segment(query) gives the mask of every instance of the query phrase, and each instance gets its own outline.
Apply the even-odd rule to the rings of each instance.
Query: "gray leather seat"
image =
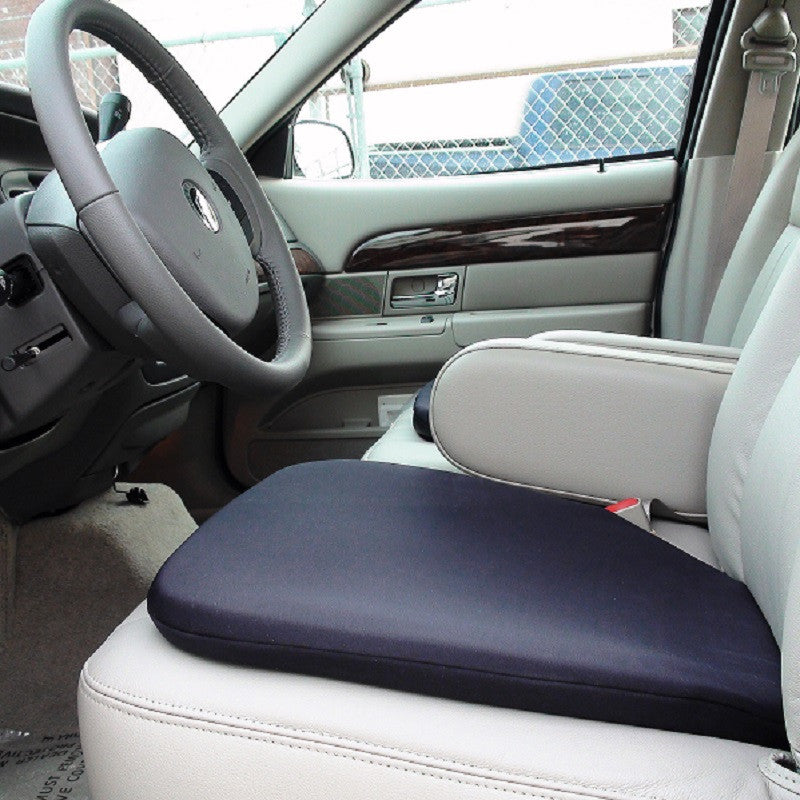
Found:
[[[703,342],[712,345],[740,348],[744,345],[773,286],[797,247],[797,223],[800,219],[800,196],[796,187],[800,160],[800,137],[795,136],[779,160],[755,205],[727,267],[715,299],[704,333]],[[412,465],[438,469],[458,471],[456,467],[440,453],[436,445],[417,436],[412,423],[412,410],[409,406],[398,417],[390,428],[363,457],[367,460]]]
[[[497,797],[497,793],[544,798],[791,798],[799,793],[790,757],[763,747],[706,737],[489,707],[337,681],[213,662],[170,646],[141,609],[123,623],[83,668],[79,692],[81,732],[94,800],[172,800],[197,796],[251,798]],[[474,471],[511,471],[502,478],[524,484],[537,480],[537,467],[508,460],[509,444],[500,440],[494,452],[458,448],[458,429],[437,421],[437,402],[453,403],[461,370],[490,370],[492,362],[512,357],[518,361],[510,373],[524,376],[528,360],[540,377],[548,364],[556,365],[545,382],[556,390],[559,358],[573,397],[585,403],[585,422],[573,428],[587,457],[564,476],[565,482],[585,480],[590,494],[632,482],[664,481],[665,497],[684,514],[707,511],[712,549],[724,571],[747,585],[781,648],[784,709],[789,743],[800,748],[800,569],[797,546],[800,535],[800,325],[800,271],[793,258],[778,280],[736,364],[665,356],[579,344],[560,349],[506,345],[478,346],[443,373],[433,407],[434,432],[454,460],[470,460]],[[630,435],[618,441],[615,453],[586,446],[608,425],[620,421]],[[641,413],[621,402],[611,414],[622,368]],[[509,426],[525,427],[524,409],[513,392],[503,412]],[[667,442],[668,450],[653,459],[652,442]],[[560,410],[541,405],[539,413],[553,416]],[[583,358],[597,361],[588,369],[579,366]],[[599,409],[606,415],[591,427]]]
[[[84,668],[79,691],[81,734],[93,800],[194,800],[198,797],[244,800],[333,800],[505,798],[658,800],[768,799],[768,778],[791,786],[795,776],[775,762],[770,749],[726,740],[496,708],[318,678],[229,665],[192,656],[170,645],[158,632],[142,607],[121,625]]]
[[[726,797],[788,799],[800,796],[792,755],[723,739],[478,705],[321,678],[219,663],[178,650],[161,636],[143,609],[137,610],[86,663],[78,688],[81,733],[94,800],[174,800],[197,797],[276,798],[495,798],[500,795],[542,798],[623,798],[629,800]],[[600,340],[508,340],[469,347],[440,374],[432,405],[432,432],[450,460],[460,468],[492,479],[596,499],[623,494],[630,487],[644,497],[661,497],[683,520],[708,517],[708,546],[720,568],[748,586],[781,649],[783,700],[788,739],[794,753],[800,751],[800,433],[800,214],[797,200],[747,293],[729,275],[719,294],[748,296],[738,320],[714,329],[745,345],[738,360],[697,351],[702,346]],[[462,388],[482,380],[488,385],[502,372],[507,388],[482,431],[473,426],[485,407]],[[755,212],[737,257],[755,232]],[[797,161],[797,141],[781,167]],[[681,533],[691,526],[674,521]]]

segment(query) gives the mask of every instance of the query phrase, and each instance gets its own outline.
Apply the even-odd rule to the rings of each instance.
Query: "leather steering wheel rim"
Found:
[[[121,9],[105,0],[45,0],[32,15],[26,39],[26,58],[30,90],[41,131],[62,182],[74,206],[80,228],[133,301],[119,313],[121,323],[159,355],[198,379],[216,382],[249,396],[289,390],[305,375],[311,356],[311,336],[308,309],[300,278],[274,213],[253,171],[214,108],[175,58],[142,26]],[[76,29],[98,36],[130,60],[155,87],[183,121],[199,146],[199,161],[206,170],[222,180],[242,204],[253,232],[249,250],[266,274],[275,308],[279,342],[273,360],[265,361],[244,350],[200,309],[159,258],[126,206],[88,130],[72,83],[67,38]]]

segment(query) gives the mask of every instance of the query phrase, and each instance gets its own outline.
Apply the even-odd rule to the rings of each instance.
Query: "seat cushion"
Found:
[[[768,800],[769,794],[759,764],[771,751],[750,744],[471,704],[308,676],[281,673],[198,658],[167,643],[141,608],[125,621],[86,663],[81,675],[78,697],[81,739],[94,800],[311,800],[390,800],[722,800]]]
[[[432,443],[433,439],[430,424],[430,407],[434,381],[430,382],[421,387],[415,396],[413,406],[413,426],[416,433],[423,439]]]
[[[774,746],[783,745],[779,650],[746,586],[602,509],[472,477],[403,466],[353,461],[329,461],[288,468],[251,489],[203,525],[165,564],[151,588],[147,607],[160,632],[176,646],[208,658],[519,709],[708,735]]]
[[[691,524],[663,519],[652,519],[651,523],[654,534],[665,542],[720,570],[719,562],[713,549],[709,532],[706,528]]]

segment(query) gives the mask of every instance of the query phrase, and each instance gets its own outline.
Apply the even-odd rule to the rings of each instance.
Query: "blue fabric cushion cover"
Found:
[[[498,706],[715,736],[779,747],[785,744],[781,701],[779,651],[768,626],[746,586],[603,509],[468,476],[375,462],[327,461],[287,468],[253,487],[201,526],[162,567],[149,592],[148,609],[158,629],[175,646],[209,658]]]
[[[417,393],[414,400],[413,411],[413,426],[417,434],[422,438],[428,441],[433,441],[433,438],[430,425],[430,408],[431,398],[434,382],[434,380],[423,386]]]

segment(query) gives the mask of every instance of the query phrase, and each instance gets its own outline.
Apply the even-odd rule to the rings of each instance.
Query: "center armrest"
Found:
[[[660,500],[679,514],[702,517],[706,510],[706,478],[708,449],[719,405],[737,360],[738,351],[654,339],[642,346],[642,338],[590,334],[603,343],[584,340],[576,331],[524,339],[494,340],[473,345],[453,357],[438,374],[431,403],[431,426],[434,439],[445,457],[465,472],[507,482],[609,503],[629,496]],[[622,346],[628,337],[636,347]]]
[[[741,353],[741,348],[634,335],[582,330],[553,330],[534,335],[529,339],[539,341],[549,341],[600,346],[620,350],[644,352],[707,361],[722,361],[736,365]]]

